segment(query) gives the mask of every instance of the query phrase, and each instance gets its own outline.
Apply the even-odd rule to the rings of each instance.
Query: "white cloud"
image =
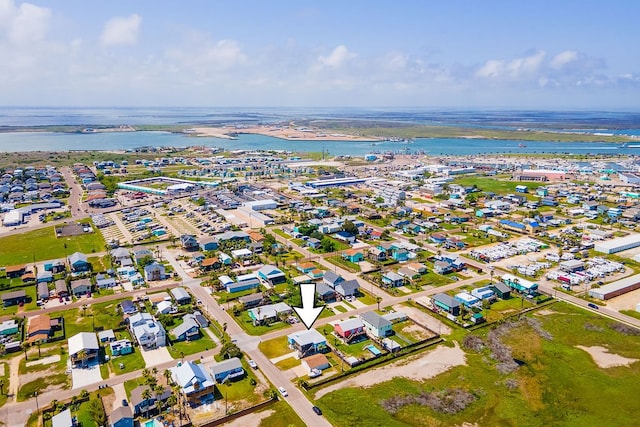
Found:
[[[0,0],[0,35],[4,35],[11,43],[19,45],[25,45],[38,42],[43,40],[49,28],[51,13],[50,9],[34,5],[30,3],[22,3],[18,8],[13,0]]]
[[[330,68],[338,68],[345,64],[349,60],[357,56],[349,51],[345,45],[339,45],[332,51],[330,55],[326,56],[319,56],[318,61],[323,65]]]
[[[486,61],[484,65],[475,73],[476,77],[491,79],[505,79],[516,80],[522,78],[532,77],[541,67],[546,56],[545,51],[538,50],[524,57],[516,58],[510,61],[493,59]]]
[[[554,69],[558,70],[563,68],[570,63],[575,62],[578,58],[578,52],[572,50],[568,50],[560,53],[556,55],[552,58],[550,62],[550,66]]]
[[[115,17],[106,22],[102,33],[100,39],[101,44],[105,46],[132,45],[137,43],[139,34],[140,26],[142,19],[139,15],[133,14],[127,17]]]

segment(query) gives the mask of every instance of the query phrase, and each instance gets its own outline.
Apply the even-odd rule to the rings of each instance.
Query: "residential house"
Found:
[[[115,278],[105,274],[100,273],[96,275],[96,285],[98,289],[107,289],[115,287],[117,284],[117,282]]]
[[[199,243],[195,236],[194,235],[186,234],[182,234],[180,237],[180,243],[184,250],[190,251],[197,250],[199,247]]]
[[[87,257],[84,253],[76,252],[72,254],[68,257],[69,266],[73,272],[84,272],[91,271],[91,264],[87,261]]]
[[[45,301],[49,299],[49,291],[48,284],[45,282],[41,282],[37,284],[37,291],[36,295],[37,299],[41,300],[45,300]]]
[[[130,394],[130,399],[131,407],[135,416],[158,413],[160,412],[161,403],[166,401],[173,393],[170,387],[164,387],[162,394],[157,395],[152,391],[151,396],[147,400],[143,396],[146,389],[151,390],[151,388],[147,385],[140,385],[132,390]]]
[[[56,296],[59,298],[63,298],[68,297],[69,293],[66,282],[65,280],[57,280],[55,283],[55,288]]]
[[[363,250],[359,249],[349,249],[342,252],[342,257],[346,260],[353,263],[357,263],[364,260]]]
[[[220,384],[239,378],[243,377],[245,375],[245,371],[240,360],[236,357],[231,358],[212,365],[210,369],[211,374],[216,383]]]
[[[138,313],[128,318],[130,330],[140,346],[146,349],[151,349],[167,345],[166,344],[166,335],[163,327],[150,313]]]
[[[206,271],[217,270],[221,268],[222,264],[218,257],[210,257],[212,258],[207,258],[203,259],[200,263],[200,269],[206,272]]]
[[[354,244],[356,239],[354,235],[349,232],[345,231],[339,231],[333,236],[338,240],[340,240],[345,242],[349,244]]]
[[[13,265],[11,266],[6,266],[5,269],[5,273],[7,278],[11,279],[20,277],[24,274],[25,274],[26,269],[26,265]]]
[[[164,280],[166,277],[165,267],[161,264],[155,261],[149,264],[144,267],[144,275],[147,282],[151,281],[155,281]]]
[[[90,279],[86,278],[87,279],[83,279],[72,281],[70,286],[72,295],[76,297],[79,297],[83,295],[87,295],[91,293],[92,287]]]
[[[51,427],[74,427],[76,424],[72,421],[71,410],[72,409],[68,408],[51,417]]]
[[[334,330],[337,335],[342,338],[347,342],[350,342],[360,336],[364,336],[364,326],[361,320],[357,318],[351,318],[353,319],[348,319],[335,324],[334,326]]]
[[[131,341],[127,339],[122,339],[120,340],[116,340],[109,343],[110,348],[112,356],[118,356],[133,353],[133,346]]]
[[[226,283],[225,287],[228,293],[235,293],[258,288],[261,282],[255,277],[251,277],[253,278],[248,278],[244,280],[237,282]],[[238,279],[242,276],[238,276],[237,279]]]
[[[427,268],[424,264],[417,262],[413,262],[406,265],[406,268],[421,275],[427,273]]]
[[[438,274],[446,274],[450,273],[454,270],[453,269],[452,265],[448,262],[444,261],[435,261],[434,264],[434,272]]]
[[[266,305],[259,307],[249,309],[248,313],[255,326],[259,325],[268,324],[279,320],[279,316],[289,315],[292,311],[292,308],[285,303],[279,302],[280,303]]]
[[[459,316],[460,312],[461,303],[454,298],[446,294],[442,293],[439,293],[432,296],[432,300],[435,307],[444,311],[454,316]]]
[[[170,290],[171,295],[178,305],[182,305],[191,303],[192,299],[190,294],[183,288],[182,287],[178,287]]]
[[[36,276],[36,283],[40,284],[41,283],[48,283],[53,282],[54,278],[53,277],[53,273],[50,271],[45,271],[47,270],[43,271],[40,271]]]
[[[332,271],[326,271],[323,277],[323,283],[332,288],[335,289],[335,286],[340,283],[345,281],[346,280],[336,273]]]
[[[387,259],[387,255],[386,250],[381,249],[377,247],[373,247],[369,249],[368,254],[368,258],[373,261],[381,262],[386,260]]]
[[[18,333],[19,329],[19,324],[14,320],[16,319],[10,319],[0,323],[0,336],[4,336],[11,335]]]
[[[194,363],[190,361],[186,361],[178,366],[170,368],[172,379],[180,388],[187,401],[192,405],[198,405],[208,400],[212,400],[215,389],[215,383],[212,378],[203,365]]]
[[[510,287],[505,284],[501,282],[495,282],[490,285],[491,289],[495,292],[498,297],[502,299],[506,299],[510,298],[510,294],[511,290]]]
[[[370,311],[361,314],[360,319],[363,323],[365,332],[370,336],[377,338],[384,338],[393,334],[392,326],[391,322],[374,311]]]
[[[109,416],[109,423],[110,427],[134,427],[134,420],[132,411],[129,406],[118,406],[113,410]]]
[[[312,262],[304,262],[296,264],[296,269],[301,272],[301,273],[306,274],[316,269],[316,265]]]
[[[159,303],[155,305],[157,314],[168,314],[177,312],[177,308],[175,307],[174,306],[171,300],[164,300],[159,302]]]
[[[111,255],[115,263],[123,267],[128,266],[133,264],[131,259],[131,255],[128,249],[122,247],[118,247],[110,251],[110,255]]]
[[[301,361],[301,365],[306,368],[309,373],[313,371],[321,371],[330,368],[330,363],[327,357],[323,354],[315,354],[305,357]]]
[[[404,284],[404,278],[398,274],[394,272],[390,271],[383,273],[382,280],[382,282],[383,286],[393,287],[397,287],[405,285]]]
[[[238,298],[238,300],[244,309],[248,309],[250,308],[259,306],[262,302],[263,301],[263,297],[262,293],[254,293]]]
[[[71,362],[73,366],[87,367],[89,363],[98,361],[99,351],[100,347],[95,333],[89,332],[81,332],[68,339],[68,351]]]
[[[316,294],[320,300],[326,302],[335,301],[336,297],[336,290],[328,286],[324,283],[316,283]]]
[[[290,348],[296,351],[299,358],[301,358],[318,353],[322,353],[328,350],[327,342],[325,337],[315,329],[310,329],[293,333],[287,336],[287,341]]]
[[[282,283],[286,282],[286,277],[285,273],[278,268],[274,266],[270,265],[266,265],[261,268],[257,271],[258,278],[267,283],[273,286]]]
[[[357,295],[359,291],[360,287],[359,282],[355,279],[351,279],[353,280],[343,281],[338,283],[335,287],[335,291],[337,295],[341,298],[352,297]]]
[[[98,332],[98,340],[102,343],[107,342],[111,342],[116,340],[114,332],[112,329],[107,329],[109,330],[105,330]]]
[[[123,314],[129,315],[134,314],[138,312],[138,310],[135,304],[130,300],[123,300],[120,304]]]
[[[171,331],[171,334],[175,337],[175,341],[191,341],[200,337],[200,329],[199,325],[192,314],[187,314],[183,316],[183,322]]]
[[[2,294],[1,297],[4,307],[15,305],[23,304],[27,302],[28,298],[24,289],[8,292]]]
[[[153,255],[152,251],[144,247],[134,247],[132,251],[135,261],[135,262],[138,266],[142,260],[149,257],[149,258],[153,259]]]
[[[306,240],[306,243],[309,248],[316,249],[320,248],[321,244],[321,240],[314,238],[310,238]]]
[[[207,237],[198,240],[198,247],[203,251],[212,251],[218,249],[218,241],[216,238],[212,237]]]

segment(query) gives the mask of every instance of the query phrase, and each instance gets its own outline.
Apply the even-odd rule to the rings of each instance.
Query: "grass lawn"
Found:
[[[87,260],[92,266],[92,271],[95,272],[102,272],[112,267],[109,264],[109,259],[106,255],[102,257],[88,257]]]
[[[620,313],[625,314],[625,315],[639,319],[640,319],[640,312],[638,312],[634,310],[620,310]]]
[[[43,375],[42,377],[22,385],[21,386],[17,394],[17,401],[24,401],[33,398],[35,391],[40,394],[50,386],[55,385],[64,385],[65,390],[70,387],[71,380],[71,376],[63,372],[64,373],[60,373],[49,375]]]
[[[290,326],[289,324],[284,322],[278,321],[271,324],[267,325],[254,326],[252,320],[249,316],[248,311],[243,311],[240,316],[234,317],[236,321],[248,334],[253,335],[260,335],[280,329],[286,328]]]
[[[265,400],[261,396],[254,393],[254,391],[257,385],[251,385],[250,379],[254,378],[250,369],[243,378],[235,381],[229,381],[216,386],[215,400],[224,402],[225,396],[229,404],[238,401],[243,401],[253,403],[257,403],[261,400]]]
[[[281,370],[287,370],[296,367],[300,365],[300,360],[295,358],[296,357],[290,357],[276,363],[275,366],[279,368]]]
[[[453,183],[466,186],[476,185],[481,191],[490,192],[503,195],[510,193],[515,194],[515,187],[518,185],[525,185],[529,188],[529,193],[524,193],[521,195],[530,196],[535,193],[535,190],[539,187],[544,185],[544,183],[530,182],[523,183],[509,180],[510,179],[504,180],[495,178],[474,176],[456,178]]]
[[[136,346],[133,352],[129,354],[124,355],[115,357],[110,359],[109,363],[111,371],[118,375],[125,373],[134,371],[145,368],[145,362],[140,352]],[[121,362],[124,366],[121,370],[120,366]]]
[[[347,310],[344,306],[340,305],[337,305],[333,306],[333,308],[334,310],[340,313],[346,313],[347,311]]]
[[[99,232],[89,233],[77,236],[63,238],[57,239],[53,226],[0,238],[0,247],[3,248],[0,258],[0,265],[13,265],[33,262],[34,258],[37,261],[62,258],[75,252],[82,252],[86,254],[103,251],[105,245],[104,240]],[[29,241],[29,245],[24,243]],[[63,247],[66,243],[67,248]]]
[[[275,412],[268,417],[261,420],[259,427],[280,427],[284,426],[291,427],[305,427],[304,423],[286,401],[281,400],[269,406],[264,410],[274,410]]]
[[[332,256],[330,257],[324,258],[329,262],[335,265],[343,268],[349,271],[354,272],[360,272],[361,270],[359,265],[346,260],[340,256],[336,257]]]
[[[337,348],[344,353],[353,356],[357,358],[363,357],[368,358],[372,356],[368,349],[363,348],[373,344],[372,340],[368,338],[357,342],[347,345],[338,340]]]
[[[360,302],[366,305],[369,305],[376,304],[376,298],[367,292],[360,289],[359,294],[357,298]]]
[[[146,379],[141,376],[140,377],[125,381],[124,384],[125,391],[128,399],[131,397],[131,391],[137,387],[145,384],[145,380]]]
[[[428,271],[427,273],[420,276],[421,277],[413,282],[418,286],[423,286],[427,285],[436,286],[440,286],[452,283],[454,281],[447,276],[438,274],[432,271]]]
[[[268,230],[286,239],[290,239],[292,237],[290,236],[281,230],[277,228],[271,228]]]
[[[1,362],[3,375],[0,378],[1,384],[2,382],[2,387],[0,387],[0,407],[2,407],[6,402],[8,398],[7,393],[6,395],[5,390],[8,390],[9,386],[10,370],[9,363]]]
[[[66,352],[61,355],[60,342],[50,343],[49,347],[41,346],[40,351],[41,357],[38,356],[37,345],[35,351],[32,350],[28,352],[28,360],[22,359],[19,366],[19,374],[22,375],[32,372],[47,371],[55,370],[60,373],[64,373],[66,369],[67,356]],[[53,355],[59,355],[61,359],[57,362],[45,364],[35,364],[27,367],[27,362],[30,362],[45,358]]]
[[[87,302],[87,309],[83,312],[82,308],[77,308],[66,310],[59,313],[65,318],[65,329],[66,337],[68,338],[80,332],[91,332],[94,326],[96,327],[100,326],[105,330],[117,328],[123,320],[122,315],[116,311],[117,306],[123,300],[115,300],[99,303],[95,303]]]
[[[523,301],[521,298],[513,297],[512,298],[503,300],[499,300],[492,304],[489,309],[484,310],[488,322],[490,322],[501,319],[506,315],[512,314],[517,312],[524,308],[525,309],[533,306],[533,303],[526,300]]]
[[[292,350],[288,346],[287,339],[286,335],[281,337],[276,338],[266,341],[260,342],[258,347],[263,354],[269,359],[281,356],[291,352]]]
[[[206,333],[202,332],[200,338],[196,340],[191,341],[173,342],[171,346],[167,347],[172,357],[176,359],[181,357],[181,354],[188,355],[194,354],[214,348],[216,344]]]
[[[530,315],[542,323],[542,328],[551,334],[552,340],[544,340],[529,325],[521,324],[505,334],[501,341],[511,348],[513,356],[522,362],[521,367],[509,374],[498,373],[487,349],[477,353],[470,351],[466,354],[467,366],[458,366],[425,382],[398,378],[366,388],[343,388],[323,396],[317,401],[327,419],[335,426],[365,425],[408,426],[462,425],[468,423],[480,425],[521,426],[565,426],[628,425],[629,420],[634,419],[640,407],[636,395],[637,379],[640,374],[640,363],[604,369],[597,367],[589,354],[575,346],[605,346],[612,353],[635,358],[640,354],[640,337],[624,335],[611,329],[612,321],[585,310],[562,303],[556,303],[550,309],[556,313],[543,316]],[[461,388],[469,391],[477,398],[465,409],[455,414],[443,414],[417,404],[403,407],[393,414],[383,409],[379,402],[394,396],[414,395],[424,391],[439,391],[447,388]],[[484,338],[490,329],[484,328],[474,334]]]

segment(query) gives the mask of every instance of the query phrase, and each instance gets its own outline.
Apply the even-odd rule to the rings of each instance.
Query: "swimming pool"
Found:
[[[159,421],[154,418],[154,419],[149,420],[144,423],[144,427],[164,427],[162,422]]]
[[[382,354],[380,350],[376,347],[374,345],[370,345],[365,348],[368,350],[376,357],[381,355]]]

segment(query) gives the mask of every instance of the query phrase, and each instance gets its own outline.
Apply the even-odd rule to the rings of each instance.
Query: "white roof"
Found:
[[[99,348],[98,341],[95,333],[87,332],[81,332],[68,339],[69,354],[73,355],[83,350],[98,350]]]
[[[640,234],[633,234],[628,236],[614,239],[604,242],[598,242],[595,246],[596,251],[605,251],[613,249],[631,244],[634,244],[640,241]]]
[[[52,427],[71,427],[73,426],[70,407],[56,415],[51,418]]]

